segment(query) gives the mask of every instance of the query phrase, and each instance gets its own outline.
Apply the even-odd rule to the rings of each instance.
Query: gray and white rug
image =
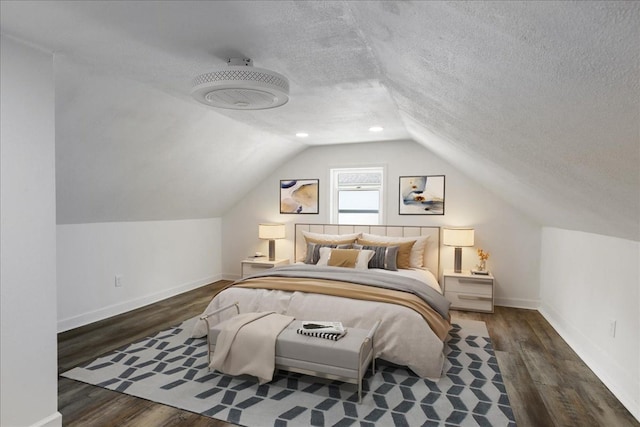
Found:
[[[254,427],[271,426],[346,426],[351,425],[372,426],[515,426],[515,421],[489,337],[484,322],[456,320],[446,347],[445,375],[437,382],[422,379],[404,368],[378,362],[375,375],[369,369],[363,385],[363,401],[357,404],[357,385],[279,371],[272,382],[260,386],[251,376],[234,377],[207,370],[206,339],[190,339],[192,320],[122,348],[82,366],[66,371],[62,376],[240,425]]]

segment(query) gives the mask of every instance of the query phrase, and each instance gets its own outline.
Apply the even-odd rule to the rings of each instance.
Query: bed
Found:
[[[381,322],[376,334],[374,353],[377,358],[408,367],[423,378],[437,379],[441,376],[444,360],[443,347],[451,327],[448,312],[449,304],[444,297],[436,279],[439,267],[440,228],[423,226],[374,226],[315,224],[295,224],[294,265],[275,268],[237,281],[214,296],[203,315],[235,302],[239,303],[240,312],[272,311],[292,316],[300,320],[329,320],[342,322],[346,327],[369,329],[377,320]],[[197,337],[206,336],[206,323],[201,321],[195,325],[192,335]],[[224,311],[219,317],[209,319],[213,324],[226,320]]]

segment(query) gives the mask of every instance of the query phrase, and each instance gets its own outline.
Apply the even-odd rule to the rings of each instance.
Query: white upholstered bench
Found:
[[[358,385],[358,402],[362,400],[362,379],[370,362],[372,365],[372,372],[375,372],[374,337],[380,323],[379,319],[370,330],[354,328],[347,328],[347,334],[337,341],[298,334],[297,329],[301,327],[301,320],[293,320],[279,335],[276,341],[276,355],[275,360],[276,368],[318,377],[338,380]],[[209,324],[209,317],[234,307],[239,315],[238,303],[235,303],[205,315],[201,318],[207,322],[209,361],[212,357],[218,335],[225,323]]]

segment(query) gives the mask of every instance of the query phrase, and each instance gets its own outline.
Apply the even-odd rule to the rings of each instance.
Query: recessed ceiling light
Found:
[[[309,134],[304,132],[299,132],[295,134],[297,135],[296,136],[301,138],[305,138],[309,136]]]
[[[369,128],[369,131],[374,132],[379,132],[383,131],[383,127],[379,126],[373,126]]]

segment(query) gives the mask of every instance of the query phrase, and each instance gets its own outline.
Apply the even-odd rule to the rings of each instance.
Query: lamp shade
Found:
[[[278,224],[272,223],[270,224],[259,224],[259,238],[267,240],[277,239],[281,239],[285,238],[285,224]]]
[[[450,228],[443,228],[443,244],[447,246],[460,247],[466,247],[474,245],[474,229],[466,228],[458,228],[454,229]]]

